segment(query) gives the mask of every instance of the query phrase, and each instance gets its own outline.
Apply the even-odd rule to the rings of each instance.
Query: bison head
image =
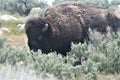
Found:
[[[47,47],[49,45],[49,41],[47,40],[50,40],[51,34],[51,32],[52,34],[50,25],[46,20],[39,18],[34,18],[29,20],[28,20],[25,25],[25,28],[28,39],[28,44],[30,48],[30,50],[37,51],[38,49],[42,49],[44,51],[48,51],[43,49],[45,48],[43,47]]]

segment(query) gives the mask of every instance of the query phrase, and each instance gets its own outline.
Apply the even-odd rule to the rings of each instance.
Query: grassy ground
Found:
[[[106,74],[108,75],[103,74],[99,74],[98,76],[98,80],[120,80],[120,74],[112,75],[114,74]],[[76,78],[73,80],[87,80],[85,77],[83,78]]]
[[[18,24],[22,24],[25,23],[25,19],[23,18],[21,18],[16,21],[12,20],[5,22],[7,21],[1,21],[1,26],[0,27],[6,28],[9,29],[10,32],[5,32],[3,33],[5,38],[6,38],[6,42],[5,40],[6,44],[9,44],[15,46],[20,46],[25,45],[27,40],[25,39],[27,39],[25,34],[23,30],[23,32],[18,31],[17,26]]]
[[[26,45],[27,41],[26,35],[24,34],[17,35],[13,34],[5,34],[6,39],[5,43],[6,41],[6,44],[8,44],[19,47],[20,46]]]
[[[113,74],[110,74],[106,75],[98,75],[99,80],[120,80],[120,74],[111,75]]]

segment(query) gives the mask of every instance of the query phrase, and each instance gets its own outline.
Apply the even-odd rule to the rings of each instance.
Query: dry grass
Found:
[[[24,32],[19,32],[17,28],[17,25],[23,23],[25,23],[26,18],[20,17],[19,16],[18,20],[14,21],[15,20],[5,21],[1,21],[1,27],[6,28],[11,32],[4,32],[4,34],[3,34],[6,39],[5,43],[8,44],[15,46],[19,46],[17,47],[21,46],[26,45],[27,41],[27,38]]]
[[[120,80],[120,74],[114,74],[116,75],[110,74],[105,75],[107,74],[102,75],[104,74],[99,74],[98,76],[98,80]],[[79,77],[81,78],[70,79],[73,80],[89,80],[84,77]]]
[[[12,34],[8,33],[10,34],[5,34],[6,40],[6,42],[4,43],[11,45],[20,47],[18,46],[21,46],[28,44],[27,43],[27,38],[25,34],[16,35]]]
[[[116,75],[110,74],[106,74],[108,75],[98,75],[98,79],[101,80],[120,80],[120,74],[114,74]]]

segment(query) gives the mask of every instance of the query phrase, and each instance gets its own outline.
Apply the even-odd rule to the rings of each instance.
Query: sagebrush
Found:
[[[29,69],[31,69],[35,71],[36,75],[40,75],[41,74],[45,76],[47,74],[51,74],[55,76],[57,78],[55,79],[66,80],[78,80],[76,79],[83,80],[99,80],[98,75],[99,73],[114,74],[119,74],[120,72],[120,33],[111,33],[109,32],[105,35],[98,34],[95,32],[90,32],[90,40],[88,43],[80,44],[82,43],[77,44],[73,44],[72,42],[71,52],[68,52],[68,55],[65,57],[59,54],[56,54],[56,52],[54,52],[47,54],[42,54],[41,50],[40,50],[37,52],[30,51],[28,50],[24,47],[19,48],[13,47],[10,45],[3,45],[4,41],[1,44],[4,46],[0,48],[0,66],[7,65],[15,66],[16,68],[19,66],[25,66]],[[74,64],[80,61],[80,64],[79,64],[75,66]]]

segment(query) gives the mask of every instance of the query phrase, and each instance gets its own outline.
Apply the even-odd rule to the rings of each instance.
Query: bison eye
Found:
[[[43,37],[40,35],[39,37],[38,35],[38,40],[42,40]]]

